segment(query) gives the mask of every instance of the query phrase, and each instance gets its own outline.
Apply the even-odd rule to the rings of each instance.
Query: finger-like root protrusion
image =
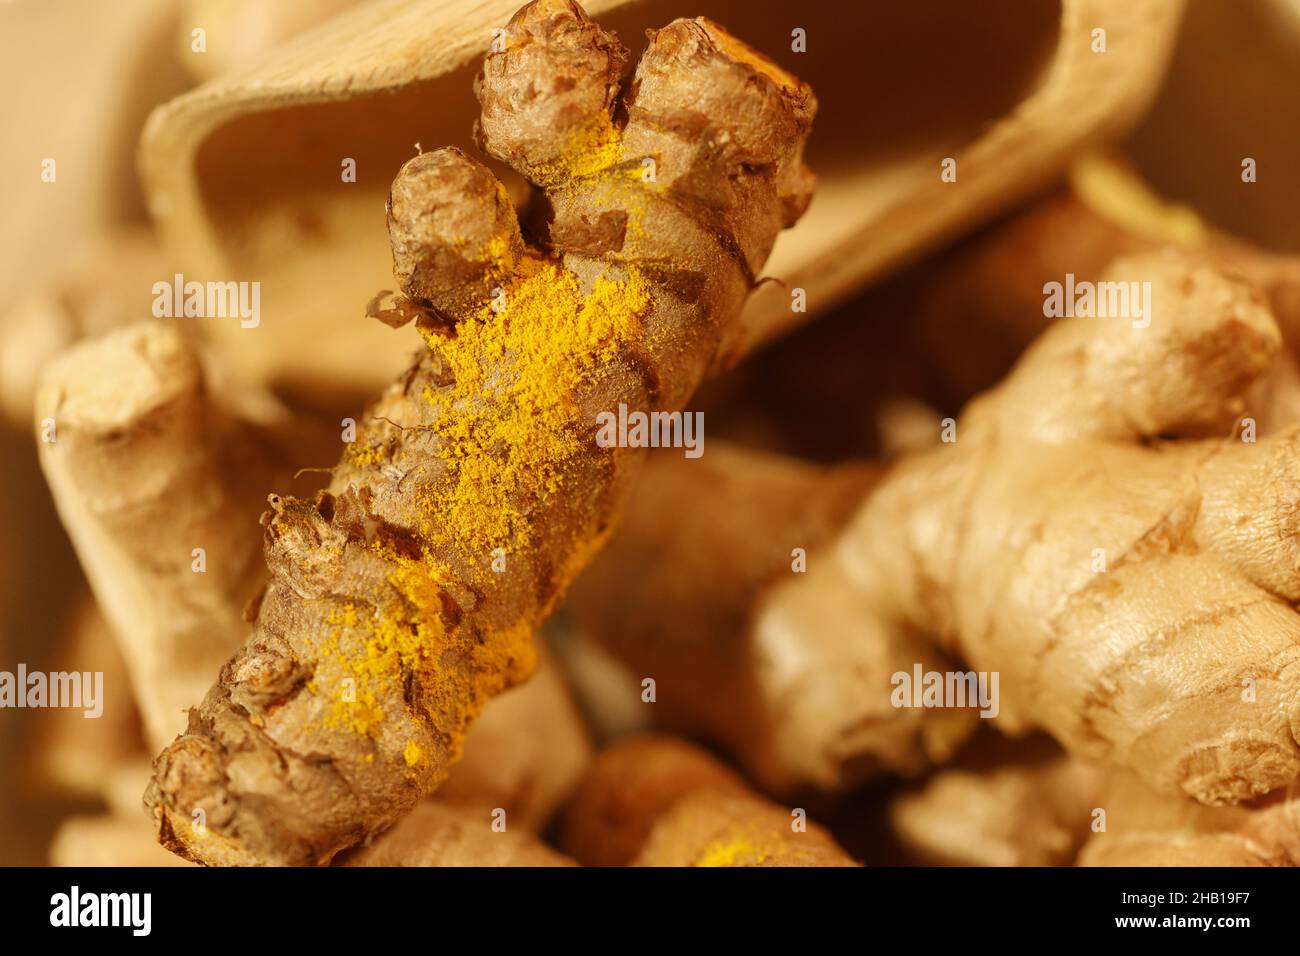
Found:
[[[599,162],[599,153],[617,142],[613,122],[621,75],[629,54],[616,37],[591,21],[577,4],[566,0],[538,0],[519,9],[505,28],[501,49],[495,49],[486,57],[475,87],[482,109],[477,126],[478,141],[486,152],[507,163],[539,185],[560,185],[572,177],[570,159],[585,152],[587,162]]]
[[[494,289],[505,283],[524,252],[516,213],[503,186],[487,168],[456,149],[448,148],[422,154],[406,162],[394,181],[388,204],[388,224],[395,274],[403,293],[415,302],[431,306],[444,315],[463,313],[474,303],[486,300]]]
[[[1002,385],[977,399],[964,415],[966,432],[985,429],[1004,412],[1002,428],[1047,443],[1063,443],[1086,437],[1096,439],[1223,434],[1245,409],[1244,397],[1250,385],[1269,367],[1281,350],[1281,338],[1264,296],[1252,287],[1173,250],[1118,260],[1106,270],[1096,287],[1095,315],[1085,313],[1056,322],[1028,351]]]
[[[1030,350],[1003,386],[976,400],[957,426],[957,442],[902,462],[868,499],[839,548],[855,582],[883,612],[930,632],[977,670],[1001,674],[1001,726],[1009,731],[1045,728],[1077,756],[1133,768],[1158,787],[1213,804],[1246,800],[1285,786],[1300,772],[1300,621],[1286,596],[1294,592],[1292,438],[1286,431],[1260,441],[1245,440],[1231,428],[1255,379],[1268,369],[1281,344],[1266,304],[1239,280],[1201,264],[1169,253],[1114,266],[1115,280],[1151,281],[1154,294],[1150,326],[1084,316],[1058,323]],[[1217,427],[1224,438],[1168,444],[1169,439]]]
[[[175,328],[145,322],[78,345],[52,363],[43,378],[36,409],[41,462],[59,510],[104,613],[121,643],[150,741],[166,742],[184,725],[186,710],[236,644],[243,627],[242,611],[263,575],[251,535],[258,508],[256,483],[270,479],[266,446],[250,431],[209,406],[198,359]]]
[[[908,864],[1000,866],[1021,865],[1147,866],[1294,866],[1300,864],[1300,808],[1294,786],[1234,807],[1208,807],[1186,797],[1154,791],[1129,771],[1086,764],[1035,738],[1013,741],[989,735],[919,786],[893,798],[888,811],[892,830]]]

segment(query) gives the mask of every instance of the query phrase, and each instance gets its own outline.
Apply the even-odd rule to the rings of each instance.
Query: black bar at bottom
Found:
[[[1103,933],[1117,937],[1196,933],[1213,937],[1260,931],[1292,935],[1300,881],[1292,871],[1200,869],[1139,870],[913,869],[813,870],[454,870],[440,869],[208,870],[196,868],[145,870],[83,869],[0,869],[5,886],[0,902],[5,937],[73,934],[132,944],[148,939],[187,944],[208,939],[303,943],[317,941],[335,946],[354,940],[378,952],[409,932],[431,946],[470,941],[478,934],[495,945],[510,935],[525,941],[561,941],[600,925],[602,935],[623,929],[629,940],[639,933],[688,933],[736,942],[747,935],[770,944],[779,935],[850,933],[867,943],[874,933],[918,933],[927,943],[945,939],[1032,940],[1049,924],[1058,941]]]

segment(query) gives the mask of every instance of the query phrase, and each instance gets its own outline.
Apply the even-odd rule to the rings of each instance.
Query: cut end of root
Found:
[[[700,26],[710,38],[721,55],[740,65],[747,66],[800,97],[809,97],[812,91],[805,83],[786,71],[770,59],[735,37],[719,24],[705,17],[699,17],[691,21]]]
[[[76,346],[52,362],[44,375],[36,403],[36,420],[53,417],[62,425],[98,434],[128,427],[189,393],[197,394],[202,387],[199,362],[176,328],[157,322],[143,322]]]

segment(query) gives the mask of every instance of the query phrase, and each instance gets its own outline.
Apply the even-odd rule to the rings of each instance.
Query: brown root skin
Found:
[[[407,297],[448,314],[464,313],[488,298],[494,283],[505,281],[506,273],[515,268],[523,254],[523,244],[515,211],[502,185],[490,171],[459,150],[450,148],[424,153],[406,162],[393,183],[387,206],[387,222],[394,262],[394,275]],[[501,243],[494,269],[484,269],[484,263],[493,257],[493,241]]]
[[[1115,263],[1106,279],[1152,282],[1150,325],[1141,329],[1122,319],[1062,319],[1034,345],[1004,384],[973,402],[957,425],[957,442],[901,462],[869,498],[840,549],[855,581],[879,608],[935,635],[976,670],[1000,673],[1001,725],[1011,731],[1042,727],[1078,757],[1131,768],[1157,788],[1213,804],[1240,802],[1288,785],[1300,771],[1300,620],[1291,604],[1300,594],[1300,553],[1293,516],[1300,461],[1300,433],[1293,427],[1243,443],[1234,422],[1251,413],[1244,396],[1279,354],[1280,336],[1263,298],[1247,285],[1195,260],[1172,252]],[[1170,442],[1168,436],[1223,436]],[[1248,680],[1256,692],[1252,701],[1242,694]]]
[[[566,811],[561,845],[571,856],[588,866],[627,866],[637,856],[658,819],[679,800],[693,793],[746,794],[744,779],[702,749],[681,740],[664,735],[648,734],[626,737],[601,751],[580,783]]]
[[[852,866],[857,865],[815,822],[797,830],[791,809],[775,805],[753,793],[735,773],[700,748],[670,736],[646,735],[622,739],[599,754],[566,812],[562,846],[585,866]]]
[[[895,708],[890,701],[891,675],[921,662],[927,671],[951,669],[920,636],[879,617],[838,565],[834,540],[882,470],[865,462],[831,469],[714,442],[697,462],[674,450],[654,453],[629,505],[619,535],[576,585],[565,607],[581,633],[595,637],[636,674],[655,675],[657,695],[653,713],[659,727],[718,742],[767,792],[792,793],[802,788],[846,789],[880,773],[914,774],[946,759],[978,722],[973,710]],[[803,549],[803,571],[793,571],[795,548]]]
[[[658,867],[677,866],[716,867],[851,867],[860,865],[842,849],[825,829],[809,821],[803,830],[794,830],[795,812],[754,796],[706,792],[689,795],[672,806],[656,823],[632,865]]]
[[[640,99],[666,107],[723,76],[739,82],[725,110],[649,128],[633,114],[621,131],[611,124],[608,59],[617,42],[594,27],[574,4],[548,0],[524,7],[507,25],[505,51],[489,54],[478,95],[495,120],[483,128],[489,152],[510,158],[546,192],[559,224],[623,211],[629,224],[619,253],[600,256],[529,249],[516,260],[517,225],[477,163],[450,150],[408,162],[393,187],[390,223],[401,283],[449,321],[422,328],[431,349],[369,409],[326,491],[311,502],[273,496],[264,524],[270,582],[261,600],[255,631],[190,718],[189,731],[159,755],[146,801],[165,844],[206,863],[318,864],[390,827],[447,777],[470,723],[490,697],[526,678],[535,663],[534,632],[612,529],[638,454],[594,443],[595,415],[623,404],[645,410],[680,409],[712,361],[787,215],[801,154],[815,104],[806,86],[774,93],[780,81],[749,63],[707,29],[685,62],[675,46],[652,42],[638,68]],[[768,164],[750,168],[722,146],[755,121],[769,124]],[[524,99],[509,91],[538,77],[518,74],[517,53],[568,64]],[[624,157],[658,156],[656,182],[627,175]],[[500,314],[477,294],[498,287],[506,297]],[[554,176],[553,139],[564,135],[563,175]],[[428,195],[450,183],[467,185],[454,195]],[[556,95],[564,99],[559,129],[552,122]],[[508,571],[493,568],[498,551],[508,557]],[[483,273],[475,278],[464,265],[477,258]]]

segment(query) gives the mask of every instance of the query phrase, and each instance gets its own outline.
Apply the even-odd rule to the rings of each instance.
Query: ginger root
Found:
[[[625,95],[618,88],[626,51],[571,2],[540,0],[521,9],[506,27],[503,50],[488,54],[478,86],[481,141],[489,153],[514,165],[539,187],[546,228],[539,247],[526,246],[504,190],[485,167],[450,148],[417,156],[403,167],[392,187],[388,226],[402,299],[373,313],[396,324],[413,315],[430,349],[367,412],[325,491],[311,501],[273,495],[264,522],[269,582],[257,607],[256,629],[191,716],[188,731],[160,754],[146,799],[164,845],[204,863],[316,864],[390,826],[446,777],[470,723],[490,697],[526,678],[534,663],[533,633],[610,531],[638,454],[595,444],[595,413],[623,404],[648,410],[681,408],[722,346],[778,232],[807,207],[812,183],[800,156],[816,104],[809,89],[705,20],[679,20],[654,34]]]
[[[1292,787],[1234,806],[1210,807],[1180,795],[1155,792],[1129,771],[1086,764],[1037,739],[1014,741],[989,734],[918,788],[896,796],[889,805],[889,822],[908,863],[995,866],[1019,865],[1144,866],[1294,866],[1300,863],[1300,803]]]
[[[238,645],[244,605],[266,575],[247,530],[259,511],[260,488],[291,473],[283,460],[312,446],[310,434],[276,424],[256,425],[210,402],[199,357],[175,327],[146,321],[79,343],[49,363],[36,396],[37,427],[49,439],[38,443],[41,464],[62,519],[103,612],[119,640],[151,747],[161,747],[185,727],[185,711],[210,683],[212,673]]]
[[[1293,786],[1235,806],[1209,807],[1178,796],[1156,792],[1128,772],[1108,772],[1100,805],[1106,810],[1106,830],[1091,833],[1076,862],[1082,866],[1300,866],[1300,795]]]
[[[1082,759],[1132,768],[1154,788],[1215,804],[1243,801],[1288,785],[1300,772],[1300,619],[1291,605],[1300,595],[1295,489],[1300,475],[1300,431],[1293,427],[1246,442],[1236,420],[1253,412],[1244,398],[1280,352],[1280,335],[1264,299],[1253,288],[1188,256],[1172,251],[1115,262],[1105,280],[1151,282],[1149,326],[1119,318],[1062,318],[1041,337],[1002,385],[973,402],[957,425],[957,441],[902,461],[877,485],[840,545],[849,574],[878,609],[930,634],[977,670],[1001,675],[1001,728],[1013,733],[1041,727]]]

